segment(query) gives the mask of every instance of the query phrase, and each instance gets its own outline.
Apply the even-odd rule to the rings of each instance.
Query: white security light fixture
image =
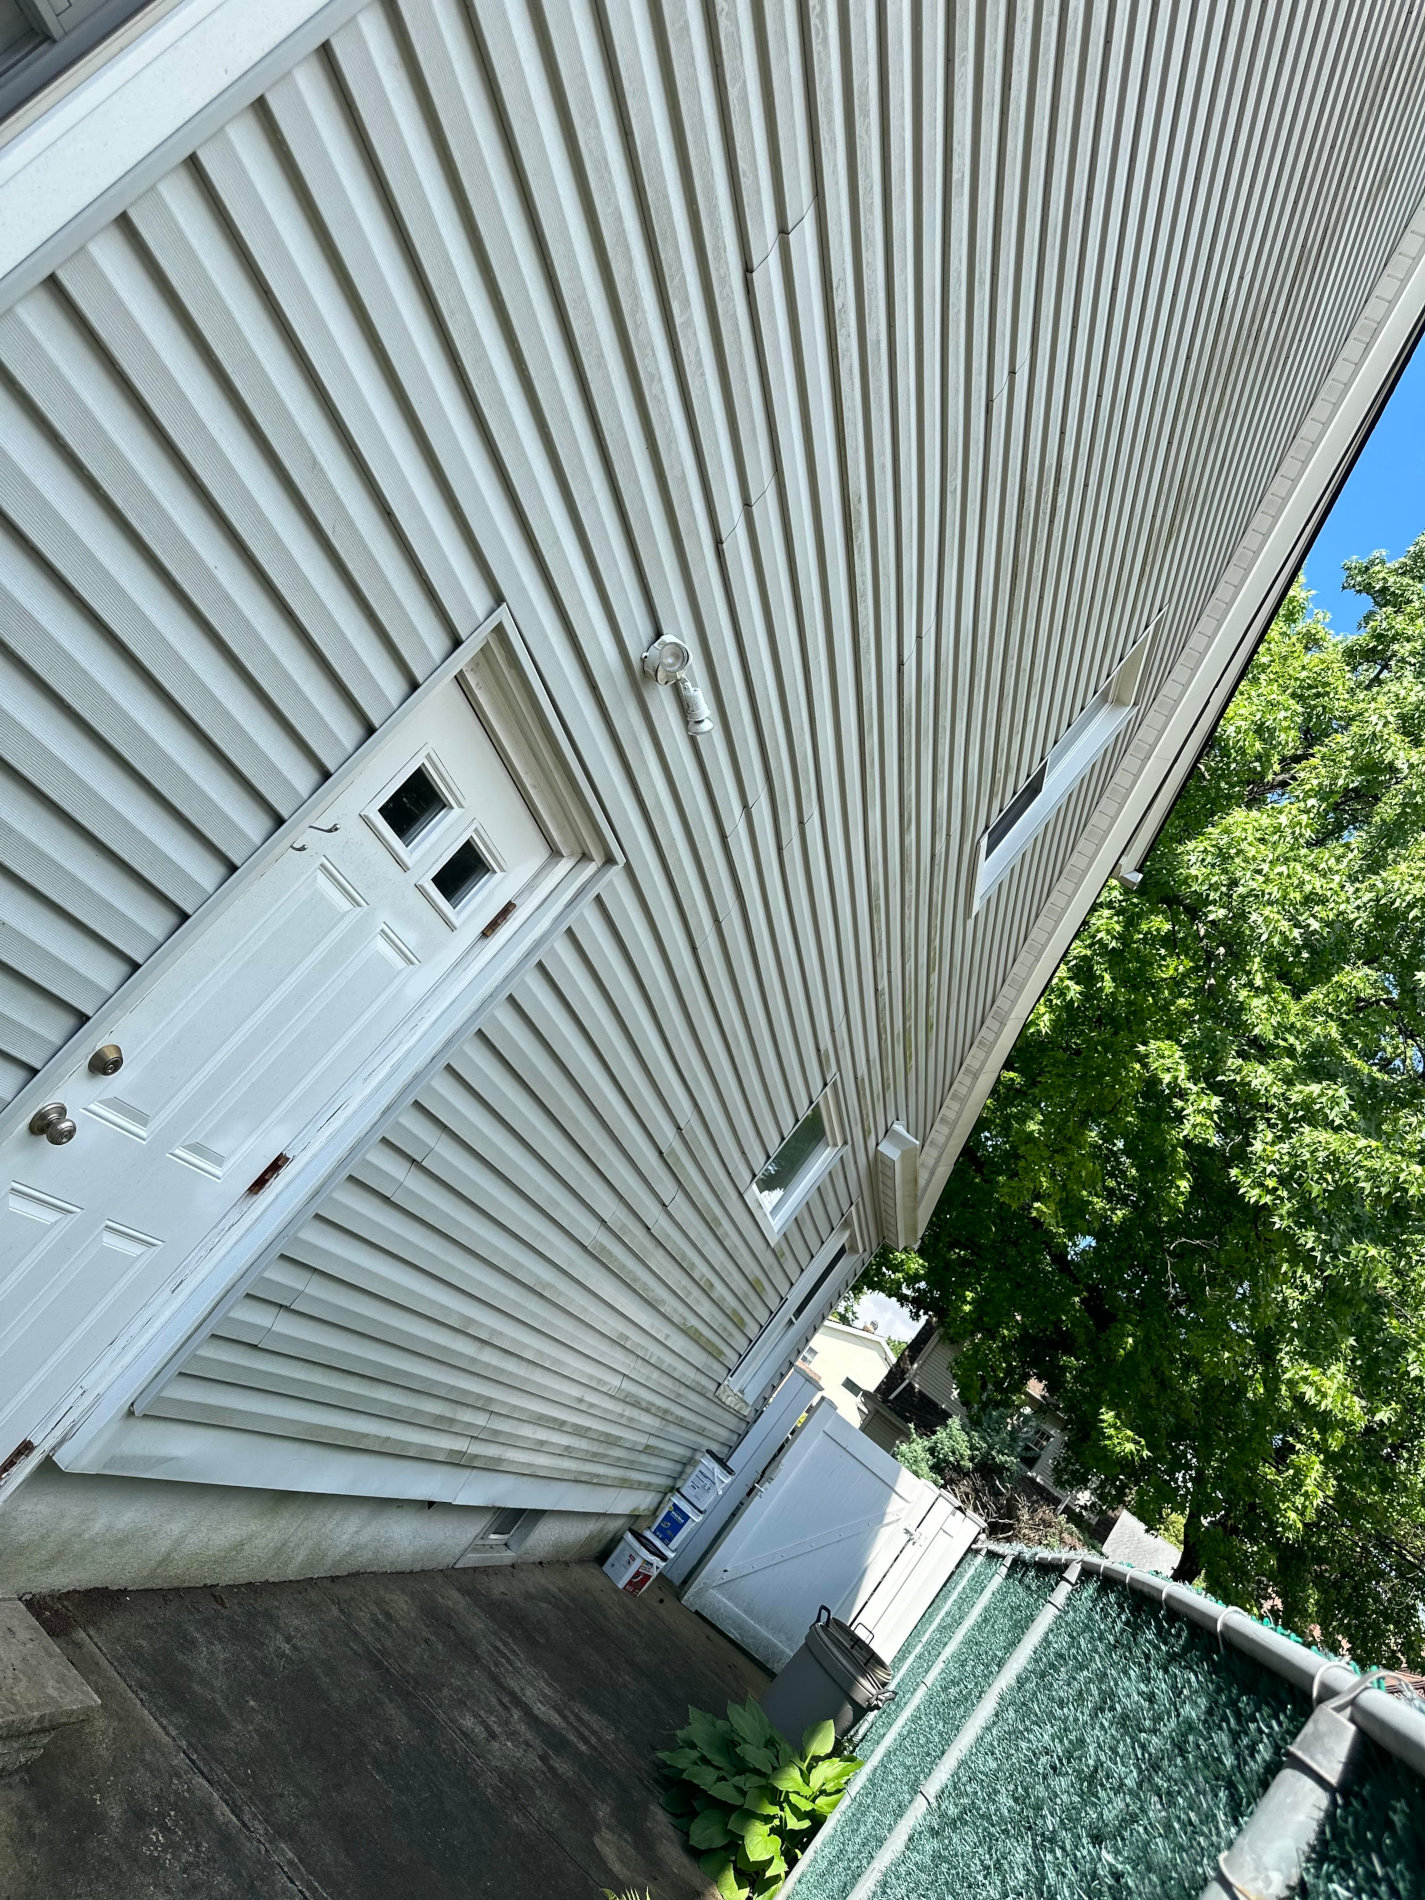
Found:
[[[675,637],[665,635],[658,638],[642,656],[642,666],[645,673],[660,685],[673,684],[677,688],[689,735],[697,738],[708,734],[715,728],[704,695],[689,674],[692,655],[688,645]]]

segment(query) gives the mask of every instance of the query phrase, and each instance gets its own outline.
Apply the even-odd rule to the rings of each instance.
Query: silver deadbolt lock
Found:
[[[124,1058],[121,1048],[116,1044],[106,1044],[95,1050],[90,1056],[87,1066],[91,1073],[101,1076],[109,1076],[118,1072],[123,1065]]]
[[[50,1103],[37,1110],[30,1120],[29,1129],[34,1135],[42,1135],[51,1145],[63,1145],[72,1140],[77,1132],[77,1125],[69,1116],[64,1103]]]

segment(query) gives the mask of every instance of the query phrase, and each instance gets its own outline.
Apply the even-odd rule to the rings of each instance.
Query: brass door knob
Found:
[[[42,1135],[51,1145],[63,1145],[72,1140],[77,1132],[77,1125],[69,1116],[64,1103],[50,1103],[40,1108],[32,1117],[29,1124],[30,1131],[36,1135]]]
[[[96,1049],[90,1056],[87,1066],[91,1073],[102,1076],[109,1076],[118,1072],[123,1065],[124,1058],[121,1048],[116,1044],[106,1044]]]

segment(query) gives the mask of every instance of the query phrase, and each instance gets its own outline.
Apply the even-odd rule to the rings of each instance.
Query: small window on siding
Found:
[[[775,1237],[784,1230],[842,1152],[829,1091],[811,1107],[757,1175],[748,1196]]]
[[[1097,694],[1015,793],[983,834],[975,903],[977,910],[1058,808],[1137,710],[1136,697],[1149,635],[1145,634]]]

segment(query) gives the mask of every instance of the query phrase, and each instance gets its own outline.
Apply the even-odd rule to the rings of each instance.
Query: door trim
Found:
[[[132,1319],[81,1382],[31,1434],[35,1448],[6,1478],[8,1486],[47,1453],[67,1469],[90,1469],[85,1455],[103,1428],[175,1372],[200,1338],[282,1249],[331,1188],[383,1134],[435,1072],[530,969],[624,861],[613,827],[583,768],[508,609],[501,605],[111,1000],[36,1080],[37,1084],[63,1064],[66,1073],[118,1015],[132,1005],[200,929],[208,930],[351,780],[377,746],[385,745],[434,693],[456,678],[550,843],[551,855],[520,897],[520,908],[494,942],[473,945],[354,1075],[348,1099],[291,1145],[291,1160],[260,1195],[241,1198],[222,1221],[170,1271],[160,1292]],[[470,963],[484,956],[476,983],[467,987]]]

